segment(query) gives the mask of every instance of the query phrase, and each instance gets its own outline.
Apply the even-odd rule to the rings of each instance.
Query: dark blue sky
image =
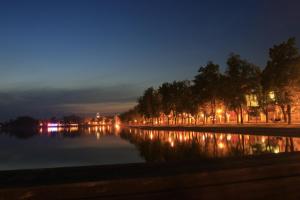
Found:
[[[267,59],[268,48],[294,35],[300,41],[300,2],[296,0],[285,0],[213,1],[137,0],[77,1],[73,0],[23,1],[7,0],[0,3],[0,119],[5,119],[19,115],[29,114],[37,117],[58,116],[69,113],[88,114],[96,112],[110,113],[121,112],[132,106],[137,98],[147,86],[156,86],[165,81],[192,79],[199,67],[209,60],[215,61],[225,68],[226,59],[231,51],[238,53],[244,58],[263,67]]]

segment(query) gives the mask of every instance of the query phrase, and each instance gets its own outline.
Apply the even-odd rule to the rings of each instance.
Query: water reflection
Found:
[[[57,166],[84,165],[110,163],[118,163],[141,162],[145,161],[149,162],[179,160],[194,159],[201,160],[205,160],[222,157],[239,157],[247,155],[256,155],[270,153],[292,152],[300,150],[300,138],[292,137],[265,136],[234,134],[183,131],[164,131],[152,130],[130,129],[122,129],[118,126],[94,126],[92,127],[58,127],[42,128],[36,131],[23,131],[4,133],[0,133],[0,144],[3,150],[0,154],[0,159],[5,160],[14,164],[14,166],[22,166],[30,162],[35,164],[29,166]],[[11,139],[11,137],[21,139],[22,143]],[[41,152],[37,156],[36,152]],[[17,156],[19,160],[14,160]],[[70,161],[66,162],[67,158]]]
[[[100,140],[102,136],[112,135],[117,136],[119,135],[121,129],[117,129],[111,126],[107,126],[103,125],[104,126],[79,127],[54,127],[40,128],[39,133],[39,134],[43,135],[47,135],[51,137],[59,136],[70,137],[70,138],[74,137],[78,137],[84,135],[94,135],[97,140]]]
[[[107,126],[97,126],[99,127],[62,128],[52,129],[45,128],[34,131],[12,132],[0,132],[0,144],[1,148],[0,155],[0,170],[43,168],[54,167],[77,166],[114,164],[144,162],[144,159],[140,156],[138,151],[135,146],[118,136],[120,130]]]
[[[220,157],[232,157],[248,155],[256,155],[270,153],[291,152],[300,150],[300,138],[269,136],[246,135],[240,134],[208,133],[195,132],[175,131],[139,130],[141,129],[128,129],[121,132],[121,137],[133,143],[139,150],[142,156],[148,161],[162,161],[186,159],[208,159]]]

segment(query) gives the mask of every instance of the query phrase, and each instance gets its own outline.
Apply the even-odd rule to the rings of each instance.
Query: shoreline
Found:
[[[204,172],[217,171],[221,170],[246,168],[259,166],[283,164],[288,164],[296,162],[296,161],[300,163],[300,152],[291,152],[287,153],[271,154],[251,155],[247,155],[239,157],[223,157],[211,159],[203,161],[195,159],[191,160],[186,160],[162,162],[131,163],[125,164],[97,165],[69,167],[39,168],[41,169],[27,169],[5,170],[0,171],[0,189],[15,187],[30,187],[40,185],[46,185],[61,184],[85,182],[102,181],[108,181],[123,180],[139,178],[168,177],[183,174],[190,174]]]
[[[183,125],[145,125],[132,125],[124,124],[123,127],[128,128],[136,128],[144,130],[150,130],[173,131],[186,131],[205,132],[228,133],[237,134],[254,135],[279,136],[296,137],[300,137],[300,125],[298,124],[291,125],[277,124],[243,124],[245,125],[230,124],[224,125],[226,124],[206,125],[189,125],[191,126]]]
[[[59,193],[60,199],[96,199],[100,198],[111,199],[160,199],[167,196],[177,199],[181,199],[193,197],[199,198],[199,195],[207,195],[209,199],[222,199],[223,195],[222,191],[226,193],[227,197],[237,198],[236,194],[240,192],[241,197],[251,197],[252,200],[259,193],[250,190],[261,190],[260,196],[262,199],[267,195],[272,195],[277,191],[282,191],[275,188],[281,186],[295,191],[299,191],[300,173],[300,153],[292,153],[286,154],[269,154],[256,157],[234,158],[220,159],[205,163],[194,161],[186,161],[162,163],[129,164],[102,166],[71,167],[33,170],[0,171],[0,197],[6,197],[3,199],[20,199],[20,197],[28,197],[22,199],[55,199]],[[288,196],[298,195],[298,192],[290,192]],[[282,199],[282,196],[276,196],[275,199]],[[251,192],[243,193],[244,190],[249,190]],[[207,192],[203,193],[207,188],[211,188]],[[228,189],[222,190],[223,186]],[[262,189],[259,185],[263,184]]]

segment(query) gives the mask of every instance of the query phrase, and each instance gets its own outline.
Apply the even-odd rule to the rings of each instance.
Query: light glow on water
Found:
[[[78,166],[87,165],[119,164],[123,163],[163,161],[191,159],[207,160],[222,157],[240,157],[250,155],[256,156],[262,154],[276,154],[284,152],[292,152],[300,150],[300,138],[295,137],[265,136],[244,134],[178,131],[128,129],[116,128],[116,126],[92,126],[87,128],[73,127],[43,127],[36,133],[0,133],[0,145],[2,150],[0,154],[0,158],[3,162],[0,163],[0,170],[7,169],[41,168],[48,167]]]

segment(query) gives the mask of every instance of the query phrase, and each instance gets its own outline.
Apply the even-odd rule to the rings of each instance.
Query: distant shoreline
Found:
[[[226,124],[208,125],[187,126],[177,125],[179,126],[173,125],[152,126],[150,125],[126,125],[125,123],[124,127],[131,128],[136,128],[148,130],[154,130],[177,131],[188,131],[205,132],[228,133],[246,134],[253,135],[262,135],[279,136],[300,137],[300,125],[296,125],[268,124],[270,125],[264,124],[250,124],[238,125],[232,124],[224,125]]]

